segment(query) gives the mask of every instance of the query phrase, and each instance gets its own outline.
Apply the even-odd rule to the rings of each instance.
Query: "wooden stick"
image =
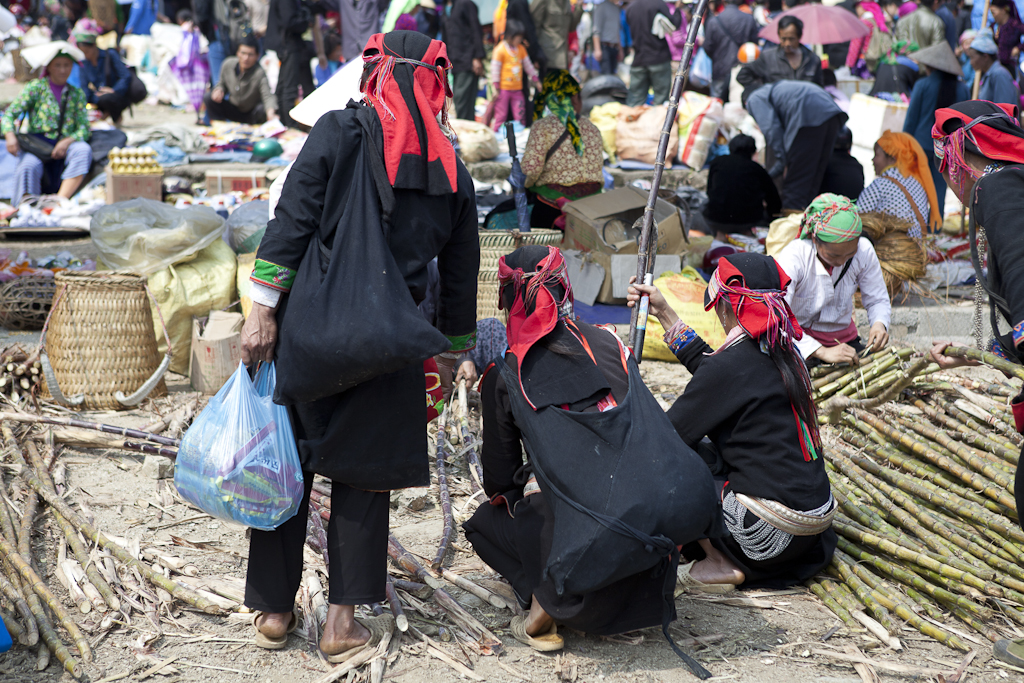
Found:
[[[180,446],[180,440],[170,438],[160,435],[123,427],[79,420],[72,418],[60,418],[22,413],[0,413],[0,420],[8,420],[16,422],[59,425],[103,432],[120,436],[146,440],[165,445],[175,447]]]
[[[408,552],[394,536],[389,534],[388,553],[392,560],[398,567],[415,576],[432,588],[436,590],[441,588],[441,582],[429,573],[412,554]]]

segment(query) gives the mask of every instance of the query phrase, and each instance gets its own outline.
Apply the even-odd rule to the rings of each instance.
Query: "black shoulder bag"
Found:
[[[38,157],[42,162],[46,163],[53,160],[52,155],[55,145],[34,134],[28,133],[17,133],[16,135],[19,147],[22,151]],[[59,124],[56,138],[58,141],[62,139],[65,120],[67,103],[72,85],[66,84],[62,93],[60,104]]]

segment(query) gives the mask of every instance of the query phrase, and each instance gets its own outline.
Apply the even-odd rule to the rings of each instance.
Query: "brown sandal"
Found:
[[[293,610],[287,631],[285,636],[278,638],[272,638],[262,633],[257,623],[259,617],[264,615],[266,612],[258,611],[253,614],[252,624],[256,632],[255,639],[255,644],[259,647],[270,650],[279,650],[285,648],[288,640],[288,635],[295,631],[298,625],[298,616]]]
[[[368,618],[356,618],[357,622],[366,628],[370,633],[369,639],[365,644],[351,648],[340,653],[332,655],[324,654],[330,664],[338,664],[347,661],[360,652],[376,647],[387,634],[395,632],[395,619],[390,613]]]

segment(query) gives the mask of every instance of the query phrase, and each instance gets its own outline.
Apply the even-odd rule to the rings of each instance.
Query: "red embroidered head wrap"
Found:
[[[557,247],[525,246],[499,260],[498,268],[500,307],[508,312],[507,337],[510,350],[521,363],[534,344],[552,331],[561,317],[571,318],[573,310],[573,296],[564,259]]]
[[[774,346],[781,339],[784,345],[791,346],[793,341],[801,339],[804,333],[784,296],[791,279],[772,257],[750,253],[739,253],[721,258],[705,292],[705,310],[711,310],[725,294],[741,327],[747,335],[756,340],[766,337],[767,343]]]
[[[457,168],[454,147],[441,128],[448,128],[445,98],[452,95],[447,76],[451,67],[445,44],[416,31],[393,31],[386,34],[376,34],[370,37],[363,52],[364,72],[361,88],[367,102],[376,110],[383,129],[384,157],[389,180],[395,188],[419,190],[431,195],[451,194],[457,189]]]
[[[1009,104],[998,104],[986,101],[974,100],[959,103],[947,108],[938,109],[935,114],[935,124],[932,130],[934,152],[941,171],[948,171],[951,180],[962,187],[965,174],[975,177],[980,176],[966,161],[964,154],[970,152],[994,161],[1013,163],[1024,163],[1024,132],[1018,122],[1018,106]]]

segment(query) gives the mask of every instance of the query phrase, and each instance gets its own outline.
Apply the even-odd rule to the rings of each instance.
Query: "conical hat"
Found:
[[[909,54],[910,58],[916,62],[941,71],[959,76],[964,76],[961,66],[948,43],[944,40],[931,46]]]

